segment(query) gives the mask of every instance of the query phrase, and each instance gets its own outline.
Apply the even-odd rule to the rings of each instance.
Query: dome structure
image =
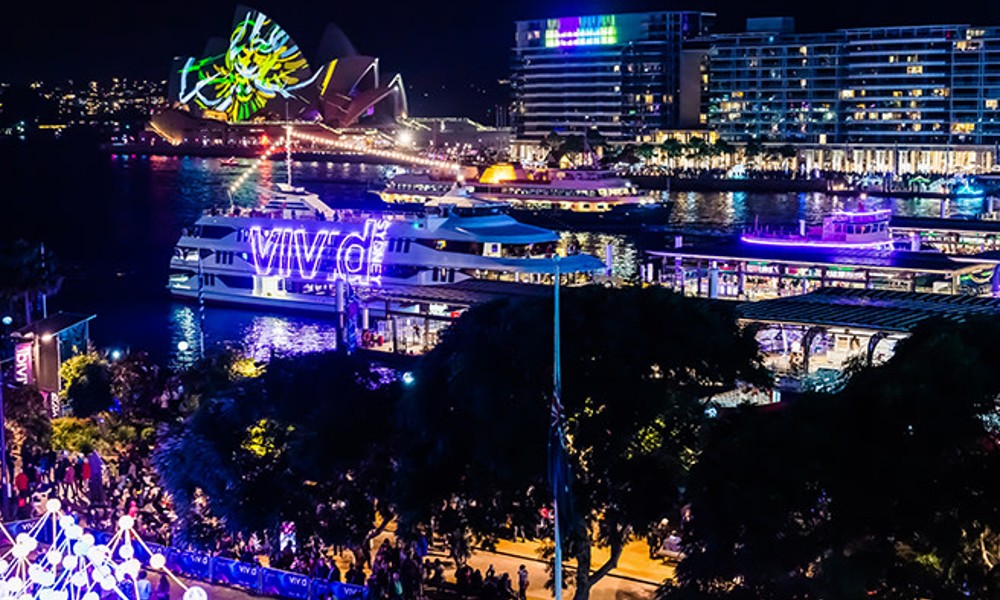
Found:
[[[405,116],[407,108],[404,88],[399,75],[382,76],[377,58],[359,55],[341,30],[331,24],[324,35],[320,53],[324,60],[320,68],[314,69],[290,35],[270,17],[252,8],[238,6],[228,42],[208,44],[205,57],[176,58],[170,84],[170,96],[175,108],[189,112],[193,116],[228,122],[241,122],[254,120],[299,119],[319,120],[332,127],[349,127],[359,123]]]

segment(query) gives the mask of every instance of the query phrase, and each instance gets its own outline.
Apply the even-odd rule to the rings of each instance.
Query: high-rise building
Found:
[[[681,60],[684,41],[705,34],[715,15],[698,12],[647,12],[517,21],[512,66],[513,111],[512,115],[514,130],[518,140],[540,140],[550,133],[578,134],[595,129],[609,139],[634,141],[649,138],[655,130],[698,125],[698,60]],[[683,101],[690,88],[690,101]]]
[[[707,35],[692,44],[706,53],[707,92],[701,102],[707,125],[728,140],[889,145],[996,144],[1000,138],[1000,28],[976,28],[966,25],[907,26],[851,29],[809,34],[795,33],[790,18],[776,19],[749,19],[746,33]]]

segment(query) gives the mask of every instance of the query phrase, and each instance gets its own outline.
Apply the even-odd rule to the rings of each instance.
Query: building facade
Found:
[[[1000,139],[1000,28],[977,28],[967,25],[944,25],[846,29],[827,33],[795,34],[791,18],[776,19],[750,19],[745,33],[704,36],[694,43],[706,56],[702,68],[708,82],[701,106],[707,125],[729,141],[762,141],[916,147],[930,145],[995,145]]]
[[[714,15],[700,12],[650,12],[642,13],[553,18],[517,22],[512,60],[513,126],[517,140],[539,141],[552,132],[560,134],[578,134],[595,129],[610,140],[637,141],[657,130],[697,125],[699,108],[698,101],[681,102],[687,90],[693,88],[692,98],[697,98],[700,75],[697,62],[681,60],[685,40],[706,34]]]

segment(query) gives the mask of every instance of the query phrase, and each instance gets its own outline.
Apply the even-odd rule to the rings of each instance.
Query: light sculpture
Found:
[[[125,600],[138,597],[135,588],[139,572],[143,567],[135,555],[135,543],[149,554],[149,567],[162,571],[184,590],[184,600],[206,600],[207,596],[203,588],[188,586],[166,568],[166,560],[163,555],[152,551],[134,530],[134,519],[128,515],[119,517],[117,531],[106,544],[101,544],[78,524],[73,516],[64,514],[59,499],[49,499],[46,504],[46,513],[26,531],[12,537],[6,529],[1,528],[12,547],[0,557],[0,600],[98,600],[109,594]],[[131,589],[132,594],[126,594],[125,589]]]

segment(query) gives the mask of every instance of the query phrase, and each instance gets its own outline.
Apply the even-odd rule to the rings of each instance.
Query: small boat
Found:
[[[855,211],[837,210],[824,217],[822,225],[810,227],[802,220],[797,232],[756,227],[744,232],[740,240],[745,243],[789,247],[837,248],[844,249],[892,250],[894,245],[889,229],[891,209],[868,209],[862,206]]]
[[[231,157],[220,159],[220,165],[225,166],[238,166],[238,159],[234,156],[229,156]]]

